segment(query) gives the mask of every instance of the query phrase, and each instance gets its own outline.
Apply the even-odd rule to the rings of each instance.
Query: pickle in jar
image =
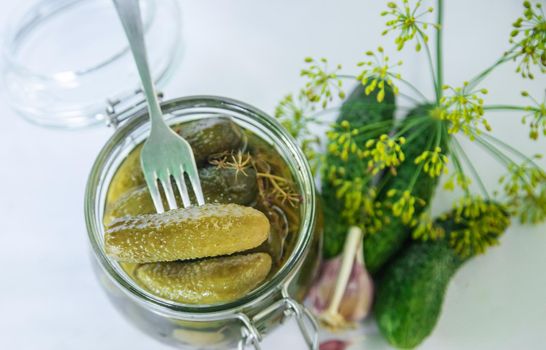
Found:
[[[241,128],[228,117],[219,116],[217,117],[193,121],[174,126],[173,130],[186,139],[192,148],[196,162],[201,165],[206,162],[209,156],[215,154],[240,149],[245,144],[245,136]],[[140,156],[143,144],[140,144],[133,150],[119,166],[110,184],[107,196],[107,202],[111,203],[114,202],[126,193],[145,184],[144,176],[141,169],[140,160]]]
[[[105,225],[104,245],[107,255],[118,262],[130,278],[143,288],[160,297],[187,304],[216,304],[240,298],[275,274],[291,254],[296,241],[300,222],[300,196],[292,180],[292,172],[279,152],[271,144],[225,117],[218,117],[189,122],[173,126],[173,130],[185,136],[194,150],[206,205],[199,207],[181,208],[157,214],[143,178],[135,173],[140,173],[140,146],[130,153],[113,177],[106,200],[103,221]],[[179,194],[175,193],[181,206]]]
[[[136,268],[134,273],[137,281],[148,290],[161,297],[186,304],[213,304],[235,300],[244,296],[265,280],[271,268],[271,257],[265,253],[251,253],[249,254],[219,257],[194,261],[183,261],[142,264]]]
[[[267,239],[269,232],[269,220],[263,213],[253,208],[232,204],[204,204],[206,205],[172,210],[164,213],[129,216],[115,220],[107,227],[104,239],[106,254],[119,262],[139,263],[182,260],[210,257],[229,254],[254,248],[258,246]]]

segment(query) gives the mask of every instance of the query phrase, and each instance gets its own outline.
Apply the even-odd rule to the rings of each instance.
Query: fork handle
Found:
[[[143,30],[139,0],[113,0],[117,12],[125,32],[141,79],[141,83],[148,105],[149,116],[151,120],[152,130],[164,127],[169,128],[163,119],[160,106],[158,101],[150,71],[148,62]]]

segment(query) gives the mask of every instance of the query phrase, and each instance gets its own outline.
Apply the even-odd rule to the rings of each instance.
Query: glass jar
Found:
[[[186,305],[157,297],[138,286],[124,271],[119,264],[105,255],[103,243],[104,229],[102,223],[107,190],[113,175],[124,157],[149,134],[150,125],[146,111],[143,107],[133,112],[126,112],[113,120],[113,124],[121,126],[107,142],[97,157],[88,180],[85,198],[85,216],[88,234],[92,249],[95,271],[102,285],[116,308],[132,323],[146,333],[162,341],[181,348],[207,348],[224,349],[236,346],[242,349],[249,345],[259,350],[262,337],[282,322],[286,317],[294,316],[310,349],[317,349],[317,326],[308,310],[300,304],[316,273],[320,259],[322,226],[317,205],[313,178],[304,156],[291,137],[279,123],[260,110],[246,104],[226,98],[202,96],[179,98],[161,103],[167,122],[172,125],[192,120],[226,115],[267,142],[283,157],[293,176],[297,189],[302,196],[300,207],[301,223],[293,251],[284,264],[270,279],[241,299],[221,305]]]
[[[24,4],[10,16],[6,24],[2,41],[0,72],[0,93],[4,94],[6,102],[21,116],[32,123],[50,127],[72,129],[101,124],[107,120],[112,109],[120,110],[145,101],[140,89],[140,80],[124,33],[111,0],[35,0]],[[176,0],[140,0],[146,41],[148,45],[148,57],[156,86],[162,90],[180,63],[183,51],[181,11]]]

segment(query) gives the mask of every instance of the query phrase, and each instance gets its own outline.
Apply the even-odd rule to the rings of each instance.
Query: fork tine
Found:
[[[170,210],[175,209],[179,208],[178,207],[172,186],[170,176],[169,172],[168,174],[167,172],[166,177],[160,177],[159,179],[163,187],[167,200]]]
[[[164,208],[159,189],[157,183],[157,177],[156,173],[150,174],[146,172],[144,172],[146,182],[150,193],[157,213],[162,213],[164,212]]]
[[[187,207],[191,206],[191,202],[189,196],[187,188],[185,181],[184,174],[182,167],[181,165],[180,168],[180,172],[176,172],[173,176],[175,180],[175,182],[181,195],[184,207]]]
[[[196,198],[199,206],[203,205],[206,203],[205,202],[201,186],[200,180],[195,166],[189,166],[188,169],[185,169],[188,176],[192,185],[192,188]]]

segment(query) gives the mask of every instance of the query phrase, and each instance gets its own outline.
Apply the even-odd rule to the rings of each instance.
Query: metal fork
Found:
[[[165,212],[158,182],[159,182],[165,194],[170,209],[178,208],[171,181],[172,177],[182,198],[184,207],[189,207],[191,203],[183,174],[187,174],[192,186],[198,205],[204,205],[204,199],[192,149],[187,141],[172,130],[164,121],[151,76],[147,59],[140,8],[138,0],[113,0],[115,6],[129,42],[132,53],[141,79],[141,83],[148,103],[148,110],[151,123],[151,129],[150,134],[142,149],[141,156],[141,167],[155,207],[158,213]]]

